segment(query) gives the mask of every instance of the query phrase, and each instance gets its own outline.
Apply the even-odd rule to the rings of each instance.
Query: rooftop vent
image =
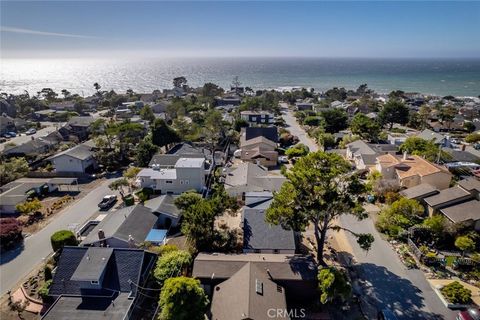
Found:
[[[263,295],[263,283],[257,279],[256,278],[255,283],[256,293],[260,295]]]

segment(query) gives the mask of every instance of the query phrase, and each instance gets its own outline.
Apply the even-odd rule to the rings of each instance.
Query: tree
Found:
[[[476,130],[476,126],[471,122],[464,122],[464,123],[463,127],[466,132],[471,133],[475,131]]]
[[[301,143],[299,143],[289,148],[285,153],[288,157],[290,159],[298,157],[302,157],[306,156],[309,152],[309,147]]]
[[[331,89],[330,89],[325,92],[326,97],[331,100],[334,101],[334,100],[343,101],[347,98],[347,90],[346,92],[345,88],[339,88],[335,87]]]
[[[111,190],[118,191],[123,199],[125,199],[125,192],[124,188],[129,186],[128,180],[125,178],[121,178],[117,180],[116,180],[109,184],[109,187]]]
[[[360,196],[364,191],[364,187],[360,182],[357,175],[351,172],[351,165],[339,155],[331,153],[319,152],[313,152],[298,160],[295,164],[286,174],[287,181],[283,184],[279,192],[274,195],[273,201],[266,213],[266,220],[270,223],[281,226],[286,229],[292,229],[296,231],[303,231],[309,224],[313,224],[317,248],[317,256],[319,263],[324,264],[323,257],[323,251],[328,229],[338,231],[342,229],[349,232],[356,237],[361,248],[368,250],[373,242],[373,236],[369,234],[358,234],[336,224],[337,218],[344,214],[352,214],[361,219],[366,217],[362,205],[362,200]]]
[[[433,141],[429,141],[421,138],[413,136],[414,137],[408,137],[405,141],[400,147],[400,151],[409,153],[410,154],[417,155],[423,157],[429,161],[436,162],[440,156],[441,159],[448,159],[452,157],[449,154],[441,150],[439,146]]]
[[[42,207],[42,203],[36,198],[32,200],[27,201],[20,203],[19,202],[16,206],[16,210],[22,214],[23,215],[31,215],[39,211]]]
[[[454,281],[449,284],[445,286],[440,290],[441,292],[446,298],[450,303],[457,304],[468,304],[471,302],[472,294],[471,290],[468,289],[463,286],[458,281]]]
[[[207,311],[208,299],[203,289],[201,288],[199,280],[186,277],[174,277],[166,280],[161,292],[159,301],[160,309],[162,310],[158,318],[160,320],[205,320],[205,312]]]
[[[324,120],[324,128],[327,133],[335,133],[345,129],[348,127],[348,116],[346,112],[340,109],[329,109],[331,110],[322,111],[321,114]]]
[[[95,90],[97,91],[97,95],[98,94],[100,89],[101,89],[101,85],[100,87],[99,83],[95,82],[93,85]]]
[[[61,249],[65,246],[75,246],[79,243],[78,242],[73,232],[68,230],[62,230],[55,232],[51,237],[51,245],[54,252],[56,252],[60,249]]]
[[[407,123],[409,119],[409,109],[404,103],[397,99],[390,99],[384,106],[378,115],[379,120],[382,125],[389,124],[389,130],[392,130],[394,123],[398,123],[403,125]]]
[[[169,278],[180,276],[185,269],[190,265],[192,261],[192,257],[190,253],[186,251],[180,250],[176,250],[164,253],[157,261],[156,267],[154,271],[154,276],[161,286]]]
[[[155,120],[155,116],[153,111],[151,107],[149,105],[145,105],[144,107],[140,109],[139,114],[141,118],[142,119],[147,121],[151,123],[152,122]]]
[[[187,79],[183,76],[179,76],[181,77],[175,77],[173,80],[173,86],[177,88],[181,88],[185,85],[187,84]]]
[[[202,89],[202,95],[205,97],[213,98],[222,94],[224,91],[222,88],[215,84],[208,82],[210,83],[205,83]]]
[[[2,250],[7,250],[14,247],[17,244],[23,240],[22,227],[20,223],[17,219],[13,218],[0,218],[0,247]]]
[[[152,128],[152,142],[156,145],[160,147],[168,146],[173,143],[180,142],[180,138],[176,131],[166,124],[166,123],[163,119],[157,118],[154,122]]]
[[[460,236],[456,238],[455,243],[454,243],[457,248],[462,251],[462,255],[464,255],[466,251],[467,252],[473,251],[475,248],[475,241],[470,238],[471,237],[465,236]]]
[[[323,125],[323,118],[322,118],[318,116],[308,116],[303,120],[303,124],[309,126],[318,126]]]
[[[457,113],[457,109],[455,107],[451,106],[444,106],[440,108],[439,117],[442,123],[442,124],[446,124],[448,130],[450,130],[452,124]]]
[[[206,142],[210,145],[210,151],[214,151],[216,146],[219,141],[225,134],[225,129],[223,125],[223,118],[221,112],[217,110],[212,109],[207,112],[205,117],[205,121],[204,123],[203,130],[205,137]]]
[[[1,185],[3,185],[20,178],[24,176],[28,173],[29,169],[28,162],[22,157],[20,158],[13,158],[8,161],[3,161],[0,164],[0,181]]]
[[[400,199],[392,203],[390,207],[385,208],[380,214],[376,223],[377,228],[382,232],[394,237],[398,236],[402,232],[406,230],[417,223],[421,220],[420,216],[424,213],[424,207],[417,201],[412,199],[400,198]]]
[[[430,229],[436,237],[437,237],[441,236],[444,232],[446,228],[445,223],[446,225],[446,222],[444,216],[440,214],[437,214],[432,216],[425,219],[422,224]]]
[[[37,92],[39,96],[43,97],[47,102],[54,102],[56,99],[58,95],[55,91],[50,88],[43,88],[41,91]]]
[[[334,267],[326,267],[328,268],[323,268],[319,271],[317,276],[318,282],[318,286],[320,293],[320,300],[322,304],[324,304],[338,297],[345,299],[350,295],[351,291],[351,286],[348,281],[346,273]]]
[[[64,97],[64,98],[66,101],[69,97],[70,99],[71,93],[66,89],[62,89],[61,92]]]
[[[425,105],[424,105],[420,107],[418,114],[419,125],[420,127],[419,129],[423,130],[427,128],[428,124],[428,120],[430,117],[431,112],[431,108]]]
[[[149,163],[153,156],[157,153],[158,149],[158,147],[151,142],[151,138],[147,137],[144,139],[137,145],[135,155],[136,153],[136,161],[138,166],[143,167],[147,167]]]
[[[480,133],[471,133],[466,136],[465,141],[468,143],[475,143],[480,142]]]
[[[202,196],[194,191],[186,191],[188,192],[184,192],[177,198],[176,198],[174,202],[176,207],[181,210],[187,210],[192,206],[198,203],[203,200]]]
[[[377,140],[381,129],[377,121],[368,117],[362,113],[357,113],[353,118],[350,124],[350,128],[353,134],[370,141],[374,141]]]
[[[123,174],[123,177],[129,179],[134,179],[141,170],[141,168],[131,166],[133,167],[129,167]]]
[[[334,148],[336,144],[335,139],[335,137],[330,133],[319,133],[317,137],[317,143],[324,147],[323,148],[327,150],[328,149]]]
[[[201,199],[201,200],[191,205],[183,211],[183,220],[181,228],[182,233],[186,236],[188,242],[198,251],[206,250],[210,249],[213,242],[215,234],[214,229],[214,222],[216,214],[211,202],[207,200]]]

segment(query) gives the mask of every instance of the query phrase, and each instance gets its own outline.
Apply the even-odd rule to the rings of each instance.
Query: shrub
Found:
[[[396,201],[400,198],[400,196],[397,192],[387,191],[385,195],[385,202],[390,205]]]
[[[126,195],[124,199],[124,202],[126,206],[130,206],[134,205],[134,199],[133,195],[129,194],[130,195]]]
[[[472,295],[470,290],[462,286],[458,281],[454,281],[441,289],[441,292],[450,303],[459,304],[470,304]]]
[[[154,276],[161,285],[169,278],[173,277],[180,276],[182,272],[192,261],[192,257],[190,253],[186,251],[180,250],[175,250],[164,254],[158,259],[156,267],[154,271]]]
[[[45,265],[44,268],[44,275],[45,281],[51,280],[52,278],[52,272],[51,268],[47,265]]]
[[[465,139],[466,142],[469,143],[473,143],[480,142],[480,133],[472,133],[468,135],[467,135]]]
[[[318,282],[318,288],[321,294],[320,299],[321,303],[324,304],[338,297],[345,299],[350,295],[351,291],[351,286],[349,282],[345,272],[333,267],[324,268],[319,271],[317,276]]]
[[[285,153],[289,159],[296,157],[301,157],[306,156],[309,152],[309,148],[305,145],[300,143],[300,144],[295,145],[286,151]]]
[[[72,246],[76,246],[78,243],[74,233],[68,230],[62,230],[55,232],[51,237],[51,243],[53,251],[55,252],[62,248],[66,245]]]
[[[20,223],[17,219],[13,218],[0,218],[0,246],[1,250],[5,250],[11,248],[23,240],[22,232],[22,228]]]
[[[309,116],[305,118],[303,122],[304,125],[313,126],[319,126],[322,122],[323,119],[321,117],[315,116]]]
[[[49,290],[53,280],[49,279],[51,280],[47,280],[39,290],[38,293],[41,298],[45,301],[47,298],[48,300]]]

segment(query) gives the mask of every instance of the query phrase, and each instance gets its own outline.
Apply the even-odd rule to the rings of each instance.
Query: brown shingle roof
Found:
[[[473,221],[480,220],[480,201],[474,199],[466,202],[445,208],[440,210],[448,219],[455,223],[473,220]]]

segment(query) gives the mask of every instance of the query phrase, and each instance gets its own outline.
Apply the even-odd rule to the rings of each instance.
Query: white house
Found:
[[[68,149],[53,156],[48,159],[52,162],[56,172],[64,172],[85,173],[90,170],[95,169],[97,166],[96,160],[94,158],[94,154],[89,146],[85,144],[81,144],[69,149]]]
[[[205,165],[205,158],[183,158],[178,159],[173,168],[145,168],[140,171],[137,176],[137,183],[142,187],[147,187],[165,193],[179,194],[186,191],[191,190],[202,191],[205,185],[205,173],[204,169]]]

